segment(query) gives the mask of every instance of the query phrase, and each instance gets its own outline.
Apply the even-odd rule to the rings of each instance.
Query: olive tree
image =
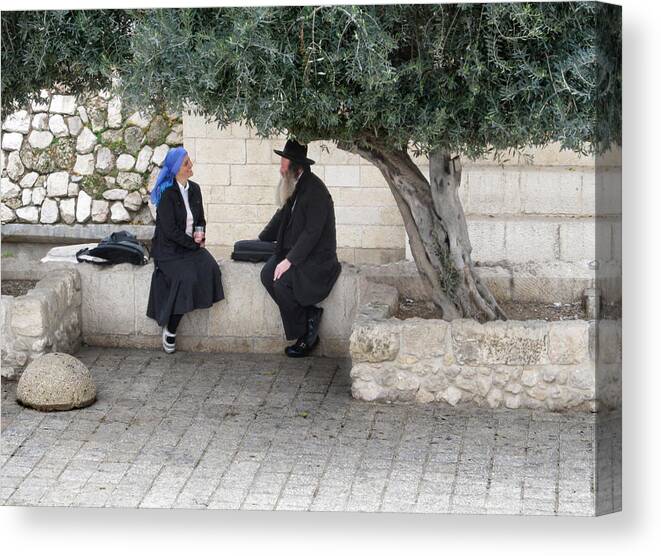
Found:
[[[401,213],[416,265],[444,319],[468,317],[486,320],[506,317],[475,271],[467,225],[459,194],[463,158],[504,155],[557,142],[562,148],[593,155],[620,141],[621,27],[619,7],[588,2],[562,3],[323,6],[155,10],[116,13],[99,27],[113,26],[112,45],[92,39],[89,70],[81,56],[88,50],[85,36],[63,37],[66,55],[77,63],[72,76],[51,71],[49,63],[39,67],[34,46],[17,47],[16,58],[27,52],[36,76],[28,84],[35,87],[41,77],[61,79],[77,91],[88,74],[91,85],[117,74],[121,79],[124,98],[140,106],[191,107],[224,125],[243,120],[263,136],[284,132],[303,142],[327,139],[373,163],[384,175]],[[411,157],[426,154],[431,164],[429,181]],[[3,51],[3,108],[6,104],[5,56]],[[41,45],[46,52],[62,52],[63,46]]]

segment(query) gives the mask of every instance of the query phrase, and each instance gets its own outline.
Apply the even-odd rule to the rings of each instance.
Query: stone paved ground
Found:
[[[2,383],[1,505],[82,506],[280,510],[594,515],[595,469],[611,477],[613,442],[607,443],[599,468],[594,464],[595,417],[588,414],[564,415],[526,411],[459,410],[448,406],[391,405],[361,402],[350,398],[348,362],[321,358],[294,360],[276,356],[177,353],[171,357],[156,351],[85,348],[78,355],[92,370],[98,389],[98,402],[83,410],[45,414],[21,407],[15,403],[15,382]],[[601,508],[619,507],[619,485],[611,478],[601,497]]]

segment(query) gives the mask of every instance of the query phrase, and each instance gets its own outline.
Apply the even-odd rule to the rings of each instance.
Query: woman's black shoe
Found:
[[[319,339],[318,334],[316,340],[311,344],[306,343],[304,338],[300,339],[294,344],[285,348],[285,353],[288,357],[299,358],[307,356],[312,349],[319,343]]]

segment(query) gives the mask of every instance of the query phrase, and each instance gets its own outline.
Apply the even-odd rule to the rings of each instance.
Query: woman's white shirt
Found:
[[[186,226],[186,234],[192,237],[193,233],[193,223],[194,221],[189,202],[189,196],[188,196],[190,188],[188,180],[184,186],[177,181],[178,186],[184,200],[187,215]]]

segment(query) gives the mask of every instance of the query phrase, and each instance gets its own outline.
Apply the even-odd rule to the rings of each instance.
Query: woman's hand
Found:
[[[274,281],[278,280],[291,266],[291,262],[285,258],[276,266],[274,273]]]

